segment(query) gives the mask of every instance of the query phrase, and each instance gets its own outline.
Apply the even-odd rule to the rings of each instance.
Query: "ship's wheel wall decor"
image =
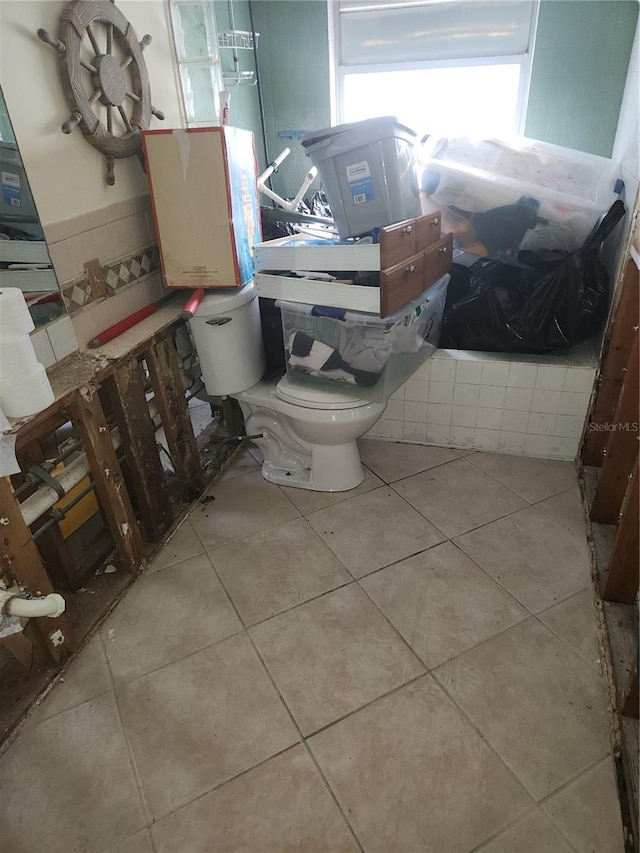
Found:
[[[147,34],[139,42],[131,24],[111,0],[72,0],[61,13],[58,38],[53,38],[46,30],[38,29],[38,37],[57,51],[63,89],[72,112],[60,129],[68,135],[77,126],[90,143],[105,156],[107,161],[106,182],[110,186],[115,182],[114,159],[138,155],[144,167],[141,131],[149,128],[151,116],[164,120],[164,114],[152,106],[148,75],[142,51],[153,41]]]

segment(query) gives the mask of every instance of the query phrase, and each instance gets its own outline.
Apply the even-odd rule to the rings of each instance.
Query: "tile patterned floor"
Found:
[[[261,479],[257,451],[244,450],[177,531],[30,718],[0,760],[0,798],[4,806],[0,850],[15,853],[44,849],[53,853],[237,853],[623,853],[623,841],[580,500],[572,464],[368,440],[361,441],[366,480],[350,494],[318,494],[272,485]]]

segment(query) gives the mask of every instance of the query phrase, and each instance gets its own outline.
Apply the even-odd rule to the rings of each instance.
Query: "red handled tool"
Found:
[[[205,292],[205,288],[197,288],[192,294],[185,305],[182,314],[182,318],[186,320],[191,319],[195,314],[204,296]]]

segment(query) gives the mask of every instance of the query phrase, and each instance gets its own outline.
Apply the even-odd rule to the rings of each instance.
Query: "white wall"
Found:
[[[0,80],[35,201],[44,227],[148,192],[146,178],[136,157],[115,161],[116,183],[112,188],[105,185],[105,158],[85,140],[78,127],[68,136],[59,129],[71,112],[60,83],[56,52],[37,38],[36,31],[41,27],[57,36],[59,16],[66,3],[56,0],[12,1],[0,3]],[[152,127],[181,127],[178,87],[175,74],[166,4],[160,0],[124,0],[117,5],[132,24],[139,38],[149,32],[154,40],[144,53],[149,73],[153,105],[166,113],[165,123],[152,118]]]

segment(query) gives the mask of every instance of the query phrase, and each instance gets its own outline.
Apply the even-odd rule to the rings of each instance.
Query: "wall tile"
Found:
[[[413,375],[413,380],[428,381],[431,377],[431,365],[432,359],[428,358],[416,371]]]
[[[78,349],[78,344],[72,324],[71,318],[67,316],[51,324],[47,327],[47,331],[56,360],[59,361]]]
[[[462,360],[457,362],[456,367],[456,383],[480,384],[483,370],[483,364],[479,361],[468,361]]]
[[[551,436],[533,435],[527,435],[525,439],[525,445],[524,449],[525,453],[534,456],[548,457],[551,452],[551,448],[553,440]]]
[[[378,436],[395,440],[399,440],[403,438],[403,430],[402,421],[395,421],[381,418]]]
[[[504,386],[507,384],[511,365],[507,363],[485,363],[482,368],[482,384],[490,386]]]
[[[454,404],[465,406],[475,406],[478,404],[480,392],[480,385],[464,384],[459,384],[456,382],[454,389]]]
[[[95,337],[97,332],[93,322],[93,318],[94,308],[78,312],[72,317],[72,321],[77,341],[80,349],[85,349],[89,341]]]
[[[451,382],[455,382],[456,366],[456,362],[452,359],[446,359],[438,357],[432,357],[430,360],[430,377],[432,381]]]
[[[566,368],[553,366],[541,365],[538,370],[535,388],[545,390],[558,391],[563,389],[566,376]]]
[[[532,397],[531,412],[552,413],[558,413],[562,396],[562,392],[558,391],[549,391],[535,390]]]
[[[479,449],[487,451],[493,451],[498,450],[500,438],[501,434],[499,430],[485,429],[476,429],[474,439],[474,445]]]
[[[498,449],[504,452],[511,453],[519,453],[524,452],[526,436],[524,432],[520,432],[503,430],[500,434],[500,438],[498,444]]]
[[[530,412],[533,395],[533,391],[528,389],[516,388],[509,388],[506,390],[505,401],[505,409],[507,409]]]
[[[451,437],[450,433],[452,428],[448,425],[431,424],[427,423],[426,430],[426,441],[436,444],[448,445],[450,443]]]
[[[526,432],[529,417],[529,413],[526,411],[514,411],[505,409],[503,412],[503,429],[514,432],[522,433]]]
[[[71,254],[75,275],[80,275],[84,273],[84,264],[95,257],[93,244],[90,236],[90,232],[84,232],[68,239],[67,241]]]
[[[451,425],[452,411],[453,409],[452,405],[433,403],[429,403],[427,407],[427,413],[426,417],[427,421],[427,425]]]
[[[66,240],[62,242],[49,244],[48,248],[50,257],[53,265],[60,285],[71,280],[75,277],[74,264],[69,246]]]
[[[590,393],[579,393],[564,391],[561,396],[558,412],[560,414],[580,416],[584,419],[588,410],[590,399]]]
[[[428,399],[429,403],[444,404],[453,404],[454,387],[454,383],[430,381],[428,384]]]
[[[403,438],[408,440],[419,441],[426,441],[426,427],[424,423],[414,423],[406,421],[403,424]]]
[[[479,397],[479,405],[483,407],[502,408],[505,403],[507,389],[503,386],[481,386]]]
[[[39,363],[43,364],[45,368],[49,368],[57,361],[46,329],[42,329],[31,333],[30,339]]]
[[[111,225],[107,222],[105,225],[91,230],[87,233],[91,241],[93,252],[92,257],[97,257],[100,262],[103,266],[118,257],[118,253],[114,236],[111,230]]]
[[[402,421],[404,417],[404,403],[400,400],[389,400],[384,415],[385,420]]]
[[[453,405],[451,425],[453,426],[460,427],[475,427],[478,412],[478,408],[475,406],[463,406]]]
[[[534,388],[537,376],[537,366],[520,362],[511,362],[509,369],[508,386],[512,387],[529,388]]]
[[[476,429],[462,426],[452,426],[450,433],[450,443],[454,446],[464,448],[469,448],[474,446],[475,438],[475,430]]]
[[[405,384],[405,401],[422,402],[426,402],[428,393],[428,383],[424,381],[408,380]]]
[[[566,415],[558,415],[554,431],[554,434],[561,437],[574,438],[580,437],[582,433],[584,425],[584,418]]]
[[[558,436],[552,438],[551,447],[551,453],[555,456],[562,458],[573,460],[577,459],[580,443],[579,438],[556,437]]]
[[[545,435],[549,436],[554,435],[555,431],[557,415],[548,413],[535,413],[530,413],[527,428],[527,432],[536,435]]]
[[[567,367],[564,389],[565,391],[576,392],[584,392],[590,394],[594,383],[596,371],[588,368],[575,368]]]
[[[478,429],[485,430],[500,430],[503,425],[503,410],[496,408],[488,408],[480,407],[477,411],[477,420],[476,425]]]
[[[405,400],[404,405],[404,420],[413,422],[425,424],[427,415],[427,403],[409,402]]]
[[[391,395],[389,399],[392,400],[404,400],[404,385],[403,385],[398,389]]]

